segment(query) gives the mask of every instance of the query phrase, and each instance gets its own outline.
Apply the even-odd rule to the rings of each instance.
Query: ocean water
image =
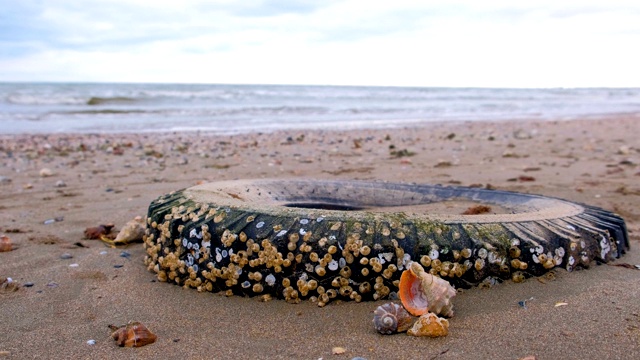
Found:
[[[204,131],[226,134],[253,132],[265,132],[283,129],[330,129],[385,128],[416,125],[429,122],[537,119],[558,120],[619,114],[640,115],[640,88],[532,89],[446,88],[329,86],[252,85],[227,85],[80,83],[0,83],[0,134],[41,133],[147,132],[160,131]]]

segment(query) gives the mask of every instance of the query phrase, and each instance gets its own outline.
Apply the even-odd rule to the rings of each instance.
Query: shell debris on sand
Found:
[[[146,228],[143,218],[138,216],[128,222],[127,222],[114,238],[110,233],[113,224],[103,225],[93,228],[87,228],[85,231],[85,235],[89,238],[96,238],[112,246],[125,245],[136,242],[142,242],[145,234]]]
[[[421,316],[413,325],[407,332],[408,335],[415,336],[419,336],[436,337],[447,336],[448,332],[449,324],[447,319],[441,318],[435,314],[430,312]]]
[[[415,320],[402,306],[392,302],[379,306],[374,312],[373,324],[375,328],[379,333],[388,335],[389,334],[404,332],[410,328]]]
[[[126,244],[134,242],[142,242],[145,234],[146,227],[143,218],[140,216],[138,216],[126,223],[124,227],[119,232],[114,241],[115,244]]]
[[[85,229],[84,234],[87,239],[99,239],[103,237],[104,236],[109,236],[111,229],[116,225],[112,224],[103,224],[96,227],[89,227]]]
[[[49,177],[54,175],[54,173],[51,169],[47,168],[42,168],[39,172],[40,177]]]
[[[21,284],[9,277],[6,278],[0,278],[0,290],[1,290],[9,292],[13,292],[19,290]]]
[[[400,280],[398,294],[405,309],[413,315],[420,316],[430,312],[448,317],[453,317],[453,305],[451,301],[456,295],[456,290],[445,280],[435,276],[425,271],[421,264],[417,262],[412,262],[409,268],[402,273]]]
[[[10,238],[6,236],[1,236],[0,239],[0,252],[5,252],[12,251],[14,248],[12,242]]]
[[[119,327],[112,325],[108,326],[114,331],[111,336],[116,342],[118,346],[125,347],[140,347],[156,342],[157,336],[149,330],[146,326],[141,323],[133,320],[126,325]]]
[[[346,348],[337,346],[332,348],[332,354],[335,355],[341,355],[345,353],[346,353]]]

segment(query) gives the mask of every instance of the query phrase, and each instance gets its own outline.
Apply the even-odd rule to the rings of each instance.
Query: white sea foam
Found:
[[[640,89],[507,89],[310,86],[247,85],[130,84],[4,83],[0,85],[0,133],[87,132],[192,131],[205,131],[224,134],[293,129],[334,129],[385,128],[413,125],[436,121],[450,121],[518,119],[566,119],[613,114],[640,114]]]

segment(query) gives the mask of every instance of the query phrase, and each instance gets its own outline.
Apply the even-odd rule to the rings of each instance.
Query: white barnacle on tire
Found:
[[[192,228],[189,234],[189,236],[192,238],[202,239],[202,232],[198,232],[196,228]]]
[[[265,278],[265,283],[270,286],[274,286],[276,282],[276,279],[274,275],[272,274],[268,274]]]
[[[601,246],[601,253],[600,255],[602,259],[605,259],[607,255],[611,249],[611,247],[608,240],[607,239],[604,235],[601,235],[600,248]]]
[[[338,268],[338,261],[335,260],[331,260],[327,266],[329,270],[334,271],[336,271]]]

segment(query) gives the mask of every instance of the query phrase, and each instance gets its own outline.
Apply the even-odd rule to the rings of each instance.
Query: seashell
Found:
[[[51,169],[47,168],[43,168],[39,171],[39,175],[42,177],[49,177],[55,174],[53,172]]]
[[[145,233],[145,225],[142,217],[138,216],[130,221],[125,224],[125,225],[118,234],[113,242],[118,245],[121,244],[125,244],[142,241]]]
[[[456,290],[445,280],[425,272],[423,267],[417,262],[412,262],[409,269],[405,270],[401,275],[399,287],[399,296],[403,305],[408,312],[417,317],[430,312],[447,317],[453,317],[453,305],[450,300],[456,295]]]
[[[13,280],[13,279],[9,277],[7,278],[0,278],[0,290],[10,292],[18,291],[21,286],[18,282]]]
[[[6,236],[1,236],[0,239],[0,252],[6,252],[11,251],[13,250],[13,246],[12,242],[10,238]]]
[[[90,227],[85,229],[84,234],[87,239],[100,239],[100,238],[109,234],[111,230],[114,226],[114,224],[104,224],[96,227]]]
[[[374,316],[373,321],[375,329],[382,334],[392,334],[407,331],[413,323],[414,319],[402,306],[394,303],[388,303],[378,307],[374,312]]]
[[[448,329],[449,325],[448,320],[438,317],[435,313],[428,312],[420,317],[407,332],[408,335],[417,336],[439,337],[448,335]]]
[[[141,347],[155,342],[158,337],[154,334],[140,322],[130,322],[126,325],[118,328],[112,325],[108,326],[111,328],[116,330],[111,335],[116,342],[118,346],[125,347]]]

